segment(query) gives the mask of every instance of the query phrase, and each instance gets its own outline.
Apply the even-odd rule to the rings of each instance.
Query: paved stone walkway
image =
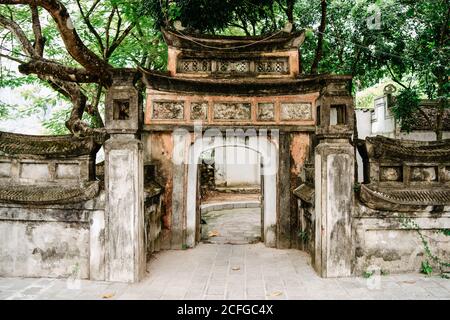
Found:
[[[130,284],[87,281],[73,282],[61,279],[0,278],[0,299],[445,299],[450,300],[450,280],[416,274],[390,275],[366,278],[323,279],[317,276],[309,264],[309,255],[297,250],[281,250],[265,248],[262,243],[251,245],[225,245],[199,244],[196,248],[182,251],[165,251],[155,255],[149,264],[148,277],[139,284]]]
[[[246,244],[259,242],[261,239],[261,208],[241,208],[237,209],[211,211],[202,215],[202,216],[206,223],[201,225],[202,229],[202,240],[212,243],[219,244]]]

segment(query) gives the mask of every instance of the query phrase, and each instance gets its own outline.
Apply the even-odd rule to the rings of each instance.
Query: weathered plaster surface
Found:
[[[67,205],[39,206],[33,206],[5,204],[0,205],[0,276],[55,277],[76,277],[94,280],[104,280],[104,193],[100,193],[99,197],[87,202]]]
[[[164,192],[163,196],[162,209],[163,213],[162,220],[162,233],[161,246],[164,250],[170,248],[170,243],[172,219],[172,210],[173,178],[173,164],[172,160],[173,150],[173,141],[172,132],[154,132],[145,134],[143,139],[145,162],[155,165],[155,179],[157,183],[163,187]]]
[[[436,266],[426,253],[419,235],[416,231],[407,228],[400,218],[406,213],[379,211],[365,207],[362,203],[356,202],[353,225],[353,243],[355,250],[353,273],[359,275],[371,269],[383,270],[390,273],[407,272],[416,272],[420,270],[422,261],[428,260],[430,264]],[[450,228],[450,209],[440,214],[425,211],[405,214],[411,219],[418,225],[433,254],[445,261],[450,260],[450,243],[445,235],[436,231]]]

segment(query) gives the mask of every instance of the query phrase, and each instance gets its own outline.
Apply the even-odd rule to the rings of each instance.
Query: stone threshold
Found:
[[[227,210],[231,209],[248,208],[257,208],[261,207],[261,202],[257,200],[249,200],[245,201],[228,201],[224,202],[210,203],[202,204],[200,207],[201,213],[204,214],[213,211]]]

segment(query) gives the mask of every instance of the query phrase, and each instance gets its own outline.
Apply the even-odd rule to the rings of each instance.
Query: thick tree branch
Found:
[[[311,74],[317,74],[318,66],[323,54],[323,41],[326,24],[327,5],[326,0],[321,0],[321,21],[318,32],[318,38],[316,50],[315,54],[315,58],[311,67]]]
[[[34,5],[42,7],[50,14],[57,25],[59,32],[67,50],[71,56],[88,70],[99,72],[103,77],[105,81],[109,81],[110,76],[106,76],[106,73],[112,69],[111,65],[101,59],[88,48],[84,44],[77,33],[66,7],[59,1],[54,0],[0,0],[0,4],[9,4],[14,5],[23,4]]]
[[[42,35],[42,31],[39,16],[38,8],[34,5],[30,5],[31,12],[32,16],[32,27],[35,38],[34,50],[38,56],[42,57],[43,55],[45,40]]]
[[[113,9],[110,14],[107,21],[106,28],[106,48],[108,48],[110,43],[110,28],[116,9],[117,8],[113,8]],[[106,52],[104,52],[103,53],[106,57]]]
[[[118,39],[120,34],[122,23],[122,18],[119,10],[117,10],[117,14],[118,20],[117,22],[115,35],[112,42],[113,44]]]
[[[1,15],[0,16],[0,25],[11,31],[21,44],[26,54],[30,56],[31,57],[36,56],[36,54],[33,47],[31,43],[26,36],[24,32],[17,23],[12,20]]]
[[[96,83],[101,81],[97,73],[90,72],[84,69],[69,67],[53,62],[41,59],[42,60],[33,60],[30,62],[19,65],[19,71],[24,74],[33,74],[44,75],[64,81],[82,83]]]
[[[105,127],[104,126],[104,124],[98,108],[100,101],[103,89],[101,85],[98,85],[97,88],[96,96],[94,102],[95,103],[89,104],[87,105],[86,110],[93,118],[94,120],[94,127],[99,128]]]

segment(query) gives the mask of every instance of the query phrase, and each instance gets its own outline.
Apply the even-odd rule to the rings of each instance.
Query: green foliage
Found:
[[[363,272],[362,276],[367,279],[371,277],[375,274],[375,271],[366,271],[364,272]]]
[[[415,115],[418,113],[420,100],[419,95],[417,91],[411,88],[403,88],[400,92],[396,97],[395,102],[391,110],[395,118],[400,121],[401,128],[405,131],[410,132],[415,122]]]
[[[64,109],[59,109],[54,111],[48,119],[44,120],[43,121],[42,123],[48,134],[57,135],[61,135],[68,134],[70,133],[68,129],[66,128],[65,123],[66,119],[69,117],[71,109],[69,108],[62,108]]]
[[[373,94],[368,94],[361,97],[356,97],[355,102],[356,100],[356,109],[372,109],[374,104],[375,95]]]
[[[11,105],[0,101],[0,120],[4,120],[8,119],[11,112],[11,109],[13,109],[17,107],[16,105]]]
[[[421,273],[431,276],[433,272],[433,269],[431,265],[430,265],[428,260],[424,260],[426,261],[422,261],[421,266]]]
[[[301,229],[298,233],[298,237],[302,240],[301,241],[305,243],[308,242],[309,238],[309,233],[305,230],[306,231],[301,231]]]
[[[441,258],[433,253],[430,247],[430,245],[426,238],[422,233],[419,226],[415,221],[410,218],[406,217],[402,214],[400,221],[401,225],[405,228],[413,230],[417,233],[420,239],[426,255],[429,259],[422,261],[421,270],[424,274],[430,275],[434,272],[433,268],[431,265],[430,261],[435,264],[439,271],[440,276],[444,278],[448,278],[447,273],[447,269],[450,268],[450,262],[442,260]],[[441,229],[436,232],[438,233],[442,233],[446,234],[448,229]]]

